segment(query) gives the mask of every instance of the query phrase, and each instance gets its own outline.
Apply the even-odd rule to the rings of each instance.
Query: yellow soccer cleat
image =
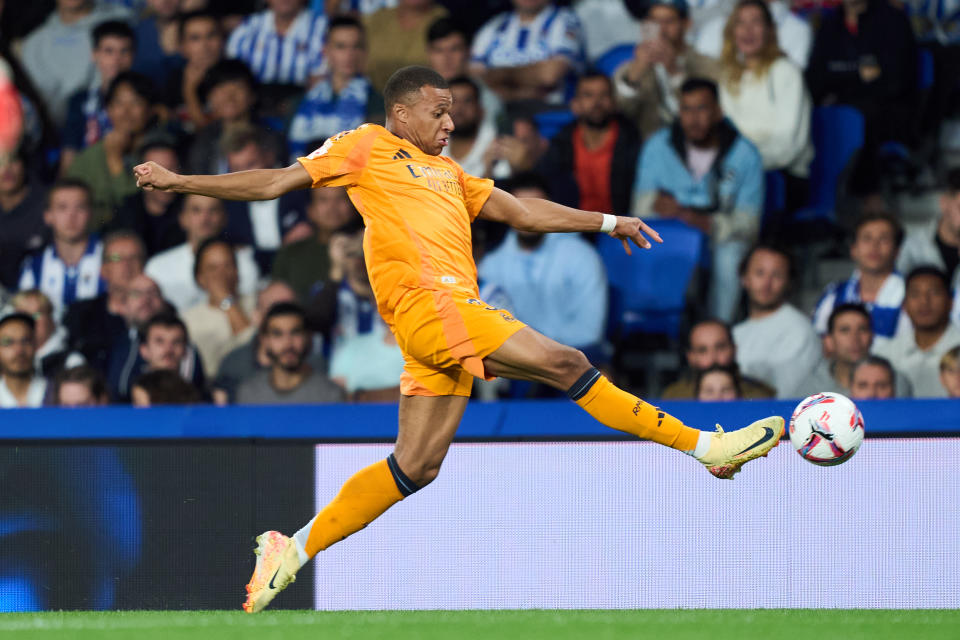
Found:
[[[724,479],[732,479],[744,463],[762,456],[766,456],[778,443],[784,432],[784,419],[779,416],[772,416],[755,422],[736,431],[726,432],[718,424],[716,432],[712,436],[709,450],[699,461],[716,477]]]
[[[299,557],[293,540],[277,531],[268,531],[256,537],[257,547],[254,552],[257,556],[256,566],[250,581],[246,586],[248,596],[242,607],[248,613],[256,613],[262,611],[274,598],[282,590],[295,580],[295,575],[300,567]]]

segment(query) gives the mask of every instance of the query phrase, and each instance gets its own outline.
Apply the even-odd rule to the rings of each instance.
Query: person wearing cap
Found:
[[[0,317],[0,408],[41,407],[46,394],[47,382],[44,378],[36,374],[34,366],[35,344],[35,322],[29,314],[15,312]]]
[[[686,35],[690,24],[687,0],[651,0],[643,25],[643,38],[636,46],[633,57],[618,68],[613,75],[618,103],[623,112],[634,121],[645,137],[672,123],[679,113],[679,88],[687,78],[698,77],[718,80],[720,68],[718,60],[700,53],[687,46]]]

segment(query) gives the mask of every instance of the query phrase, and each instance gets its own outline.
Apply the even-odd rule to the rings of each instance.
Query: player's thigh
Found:
[[[495,351],[484,359],[485,370],[491,375],[513,379],[526,380],[548,384],[562,390],[568,389],[591,365],[581,351],[555,341],[529,327],[524,327],[509,338]]]
[[[394,454],[401,470],[412,480],[421,486],[429,483],[435,478],[457,430],[468,401],[466,396],[401,396],[399,407],[399,430]]]

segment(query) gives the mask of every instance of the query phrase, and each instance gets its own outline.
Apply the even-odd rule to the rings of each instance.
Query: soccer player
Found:
[[[577,350],[548,339],[510,315],[479,300],[469,224],[478,217],[534,232],[571,232],[602,231],[622,240],[629,253],[628,240],[645,249],[652,246],[645,234],[660,242],[658,234],[638,219],[576,210],[541,199],[520,199],[493,187],[492,181],[465,174],[456,162],[440,155],[455,125],[449,115],[452,99],[446,80],[425,67],[405,67],[396,72],[385,85],[386,127],[367,124],[329,139],[323,146],[286,169],[258,170],[213,176],[180,176],[149,162],[135,167],[138,184],[144,189],[162,189],[234,199],[272,199],[287,191],[309,187],[344,186],[365,221],[365,257],[379,312],[394,333],[407,361],[401,382],[398,437],[393,454],[349,478],[333,501],[291,538],[273,530],[258,537],[257,562],[243,609],[260,612],[313,555],[368,525],[391,506],[425,486],[436,477],[466,407],[474,376],[489,379],[498,376],[543,383],[566,391],[569,397],[603,424],[693,455],[716,477],[729,478],[746,462],[770,452],[783,433],[784,419],[774,416],[733,432],[702,433],[613,385]]]

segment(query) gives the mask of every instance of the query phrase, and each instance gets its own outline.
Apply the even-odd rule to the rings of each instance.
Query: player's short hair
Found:
[[[457,86],[469,86],[472,90],[476,99],[480,101],[480,87],[473,79],[466,75],[459,75],[448,81],[450,88]]]
[[[210,94],[217,86],[230,82],[241,82],[246,85],[252,94],[256,95],[257,82],[255,77],[247,65],[242,61],[235,59],[224,59],[213,65],[206,73],[198,88],[198,96],[202,102],[206,102]]]
[[[860,367],[869,365],[882,367],[890,377],[891,383],[895,383],[895,371],[888,359],[879,356],[870,354],[855,363],[851,371],[851,381]]]
[[[537,189],[542,191],[549,196],[550,192],[549,183],[541,174],[534,171],[524,171],[516,174],[505,183],[505,190],[511,193],[523,189]]]
[[[32,334],[35,330],[36,324],[34,318],[29,314],[18,312],[12,312],[4,315],[0,315],[0,329],[11,322],[19,322],[26,325]]]
[[[401,68],[392,74],[386,83],[383,94],[385,106],[388,111],[397,103],[411,104],[411,95],[415,94],[419,95],[420,89],[425,86],[441,89],[449,89],[447,81],[438,73],[432,69],[422,66],[413,65]]]
[[[905,287],[909,287],[911,281],[918,277],[927,276],[932,276],[939,280],[942,284],[945,290],[949,293],[951,288],[948,275],[941,269],[932,265],[921,265],[911,270],[907,275],[905,279]]]
[[[751,246],[741,261],[738,270],[738,275],[743,276],[746,272],[747,268],[754,254],[762,250],[769,251],[777,254],[786,260],[788,267],[788,278],[789,282],[794,282],[797,276],[795,262],[791,253],[781,246],[765,242],[758,242]]]
[[[54,405],[60,405],[60,391],[63,385],[71,383],[76,384],[82,384],[87,387],[91,395],[99,401],[104,401],[107,397],[106,383],[102,374],[97,369],[85,364],[61,370],[54,378],[53,401]]]
[[[45,201],[45,209],[49,209],[52,204],[53,196],[57,191],[69,189],[78,189],[84,192],[88,207],[92,205],[92,191],[87,182],[79,178],[69,177],[65,177],[57,180],[50,188],[47,193]]]
[[[141,343],[146,343],[149,337],[151,330],[155,327],[170,328],[177,327],[181,329],[183,333],[185,341],[189,342],[189,333],[185,324],[175,312],[168,310],[164,310],[150,317],[139,332],[139,338]]]
[[[151,405],[161,405],[194,404],[199,403],[202,399],[200,392],[191,384],[182,378],[178,372],[167,370],[157,370],[145,373],[137,378],[131,387],[140,387],[147,395]]]
[[[426,41],[428,45],[432,45],[435,41],[449,37],[451,35],[458,34],[462,36],[466,44],[469,44],[469,38],[466,31],[454,20],[448,17],[441,17],[432,22],[428,28],[426,36]]]
[[[949,193],[956,194],[960,193],[960,167],[955,167],[948,171],[946,176],[945,185],[946,189]]]
[[[734,387],[738,397],[742,397],[742,392],[741,379],[737,365],[734,363],[727,365],[723,365],[715,364],[705,369],[697,371],[694,384],[694,397],[697,398],[701,389],[703,379],[710,373],[719,372],[729,375],[733,381]]]
[[[341,28],[353,28],[359,30],[363,38],[366,39],[366,30],[362,22],[354,16],[348,15],[340,15],[330,19],[327,26],[326,33],[327,37],[335,30]]]
[[[730,344],[734,345],[734,340],[731,326],[727,323],[715,318],[708,318],[697,322],[693,325],[684,337],[684,351],[687,352],[692,349],[692,335],[697,328],[707,325],[714,325],[722,328],[724,331]]]
[[[872,317],[866,307],[861,303],[844,303],[834,307],[829,316],[827,326],[827,330],[828,334],[832,334],[838,317],[845,313],[856,313],[860,315],[865,319],[872,330]]]
[[[944,354],[941,359],[939,365],[940,372],[950,369],[956,369],[960,361],[960,346],[955,346]]]
[[[28,289],[20,291],[12,296],[10,300],[10,305],[16,309],[25,301],[34,300],[39,302],[39,305],[43,313],[52,314],[54,310],[51,302],[48,296],[38,289]]]
[[[104,38],[111,37],[121,38],[130,40],[133,47],[136,47],[136,38],[135,33],[127,22],[116,20],[110,20],[99,23],[95,26],[91,33],[92,41],[94,49],[98,48]]]
[[[186,26],[190,21],[203,19],[212,21],[215,25],[216,30],[222,34],[223,32],[218,16],[210,11],[205,9],[199,9],[181,14],[178,18],[178,38],[182,41],[185,31]]]
[[[234,244],[222,237],[212,237],[201,242],[196,251],[193,271],[194,279],[197,280],[203,258],[207,252],[216,246],[221,245],[227,247],[233,257],[234,262],[236,265],[236,256]]]
[[[706,78],[698,77],[691,77],[684,81],[679,89],[682,96],[697,91],[706,91],[710,93],[715,101],[719,101],[719,95],[717,85],[714,81]]]
[[[125,71],[118,74],[110,84],[104,96],[104,105],[109,105],[112,101],[120,87],[124,86],[128,86],[139,96],[151,105],[156,102],[156,93],[153,83],[150,78],[140,73],[133,71]]]
[[[264,316],[261,326],[261,332],[265,334],[270,322],[273,318],[288,316],[294,316],[298,317],[305,328],[307,325],[306,312],[302,306],[294,302],[278,302],[270,307]]]
[[[876,212],[862,215],[856,222],[853,231],[854,241],[862,228],[869,223],[878,222],[885,222],[890,226],[894,234],[895,247],[899,249],[904,239],[904,229],[898,218],[889,213],[883,212]]]

